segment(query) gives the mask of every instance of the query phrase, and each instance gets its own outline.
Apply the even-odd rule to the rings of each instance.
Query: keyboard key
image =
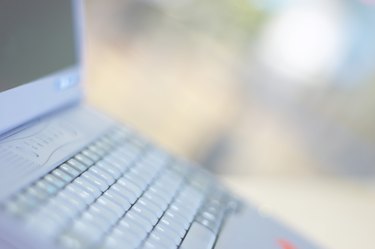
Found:
[[[179,245],[182,239],[185,234],[185,230],[177,231],[170,227],[171,226],[166,226],[166,225],[162,223],[158,223],[154,229],[156,231],[158,231],[165,236],[171,238],[169,239],[173,239],[176,245]]]
[[[104,148],[99,145],[97,145],[101,143],[95,143],[91,145],[88,148],[90,151],[96,154],[101,157],[102,157],[108,153],[109,149],[108,147],[108,149]]]
[[[178,239],[178,241],[164,233],[159,230],[155,230],[155,228],[151,233],[149,238],[149,242],[150,241],[166,246],[163,248],[176,248],[179,243],[181,240],[182,239]]]
[[[73,206],[71,207],[75,209],[78,211],[82,211],[87,205],[83,199],[81,199],[81,197],[74,192],[69,189],[64,189],[63,191],[59,192],[59,193],[56,198],[59,200],[61,200],[61,204],[64,205],[64,202],[67,202],[71,204]]]
[[[74,177],[69,174],[66,173],[62,170],[58,168],[52,171],[52,175],[53,175],[64,181],[66,183],[68,183],[72,181]]]
[[[172,240],[168,237],[163,236],[163,234],[161,234],[157,231],[153,231],[148,238],[144,246],[147,248],[148,247],[152,246],[153,248],[157,248],[170,249],[177,248],[177,246],[174,241],[175,240]]]
[[[76,155],[74,158],[83,164],[87,167],[89,167],[93,165],[94,163],[95,162],[86,156],[80,153],[81,154]]]
[[[113,176],[106,171],[95,165],[88,170],[88,171],[94,174],[98,177],[105,181],[108,185],[112,185],[115,181],[115,177],[114,179]]]
[[[118,184],[127,189],[133,192],[136,196],[140,196],[142,194],[143,190],[146,186],[146,184],[144,184],[140,186],[135,184],[131,179],[127,177],[122,177],[124,178],[120,178],[117,183]]]
[[[141,203],[137,202],[131,209],[131,211],[138,213],[141,216],[148,220],[153,225],[155,225],[158,220],[158,216],[143,205]]]
[[[212,249],[216,238],[215,234],[207,228],[202,225],[198,223],[193,223],[189,230],[180,247],[182,249],[192,249],[190,248],[199,249]]]
[[[128,163],[123,163],[118,160],[112,156],[109,155],[103,159],[103,162],[110,164],[111,166],[116,168],[121,172],[123,173],[124,172],[130,167],[130,164]]]
[[[48,204],[41,209],[41,216],[44,215],[44,216],[53,215],[53,216],[57,215],[59,219],[65,219],[65,222],[75,217],[80,213],[80,209],[77,209],[74,204],[72,204],[68,202],[63,199],[56,198],[56,199],[51,200]]]
[[[69,160],[66,162],[80,172],[82,172],[86,170],[87,168],[87,166],[86,166],[77,160],[73,158]]]
[[[50,182],[45,179],[41,179],[43,180],[39,180],[36,184],[37,187],[45,191],[49,196],[53,195],[57,193],[59,189],[57,186]]]
[[[109,225],[108,219],[104,216],[100,216],[96,215],[96,213],[92,211],[88,212],[84,212],[79,219],[80,220],[75,220],[81,222],[102,228],[102,229],[104,233],[106,229]]]
[[[186,217],[189,216],[185,214],[192,213],[194,216],[194,213],[198,210],[192,210],[192,209],[187,207],[182,203],[180,203],[176,201],[175,201],[170,205],[169,209],[174,211],[175,212]]]
[[[138,238],[142,239],[147,235],[147,231],[138,223],[133,221],[131,223],[129,219],[122,219],[112,233],[117,234],[120,236],[122,236],[125,234],[130,233],[134,233],[139,235],[140,237]]]
[[[127,159],[134,160],[144,148],[144,144],[139,143],[135,140],[133,139],[126,142],[126,143],[118,147],[118,149],[111,154],[117,157],[119,158],[117,159],[123,160]]]
[[[208,228],[216,234],[218,232],[221,225],[225,217],[230,210],[228,204],[227,206],[228,198],[226,198],[224,194],[221,194],[218,196],[209,197],[208,199],[202,207],[198,214],[195,218],[196,221],[201,224]]]
[[[120,164],[123,169],[127,169],[134,161],[137,157],[139,153],[139,150],[135,150],[134,148],[130,147],[127,144],[127,146],[123,148],[119,148],[118,150],[114,151],[111,153],[106,157],[108,160],[112,160],[117,163]]]
[[[98,162],[96,161],[100,160],[101,156],[100,156],[96,153],[95,153],[89,149],[86,149],[81,152],[81,153],[88,158],[95,162]]]
[[[101,136],[101,140],[100,138],[101,142],[109,144],[111,146],[112,146],[116,147],[122,143],[122,141],[117,141],[119,140],[114,139],[108,134],[104,135],[102,138]]]
[[[143,178],[145,182],[151,182],[153,178],[156,174],[156,172],[154,171],[142,168],[143,165],[139,165],[139,164],[137,165],[131,169],[130,170],[129,174],[133,175],[137,175],[138,177]]]
[[[102,150],[106,152],[104,153],[107,153],[111,151],[113,151],[115,145],[109,141],[106,141],[102,139],[99,139],[98,141],[94,143],[94,146],[96,146],[100,148]]]
[[[44,179],[48,182],[54,185],[59,189],[63,188],[66,184],[64,181],[52,174],[49,174],[45,176]]]
[[[138,186],[141,189],[146,189],[147,187],[150,183],[148,180],[143,177],[137,174],[131,173],[133,172],[129,172],[125,174],[123,178],[125,179],[122,181],[126,181],[131,182]],[[120,178],[119,182],[121,180]]]
[[[169,200],[175,193],[176,190],[178,186],[177,185],[173,186],[168,185],[165,181],[164,183],[161,179],[158,179],[158,180],[154,182],[152,186],[155,190],[156,192],[161,194],[166,198]]]
[[[131,204],[128,199],[123,196],[117,192],[117,191],[112,188],[109,189],[109,190],[104,193],[104,197],[105,196],[109,199],[117,203],[126,211],[130,208]]]
[[[122,174],[122,171],[118,168],[109,163],[104,160],[102,160],[98,162],[97,161],[96,166],[102,169],[107,171],[110,175],[111,174],[114,179],[118,179]]]
[[[92,181],[89,181],[85,178],[81,177],[77,177],[72,183],[72,185],[77,185],[87,191],[91,193],[92,197],[93,195],[95,199],[96,198],[102,193],[99,187],[91,182]]]
[[[70,175],[74,178],[78,176],[81,172],[76,169],[73,167],[67,164],[62,164],[59,168],[61,169],[66,173]]]
[[[174,211],[171,209],[170,209],[166,211],[164,215],[166,217],[168,217],[176,222],[181,224],[184,229],[187,230],[190,224],[191,220],[179,213]]]
[[[169,201],[170,200],[165,199],[158,194],[154,193],[150,193],[149,189],[148,191],[143,194],[143,197],[149,200],[154,203],[154,204],[158,206],[163,210],[164,210],[168,207]]]
[[[166,192],[165,187],[160,188],[157,184],[158,183],[155,183],[149,187],[146,193],[150,193],[148,194],[158,196],[164,200],[164,202],[168,204],[171,201],[173,194],[171,191]]]
[[[90,171],[86,171],[80,176],[82,177],[96,186],[103,192],[109,187],[109,183],[108,185],[104,180],[99,177],[96,176],[96,174]]]
[[[111,226],[116,223],[116,222],[119,217],[116,213],[110,210],[107,210],[105,205],[98,203],[94,203],[93,205],[89,207],[88,211],[86,216],[91,216],[96,218],[94,219],[98,219],[99,218],[100,223],[100,227],[105,230],[109,228]],[[85,212],[84,216],[86,214]]]
[[[143,216],[137,212],[133,210],[131,210],[126,214],[124,219],[129,220],[129,222],[133,222],[138,223],[144,228],[145,232],[150,232],[154,224],[148,219]]]
[[[123,206],[119,205],[116,201],[112,200],[105,195],[101,195],[97,200],[97,205],[103,206],[101,207],[111,212],[118,218],[122,216],[127,210]]]
[[[170,229],[175,231],[179,233],[180,237],[181,237],[185,234],[185,230],[184,225],[176,221],[175,221],[168,217],[164,216],[163,216],[159,222],[161,224],[162,224]]]
[[[155,204],[148,199],[144,197],[142,197],[137,201],[137,205],[139,202],[139,205],[147,209],[156,215],[157,218],[160,218],[164,212],[164,209],[161,209],[163,208]]]
[[[152,240],[147,240],[143,246],[142,248],[145,249],[170,249],[168,248],[172,249],[177,248],[177,246],[169,247],[168,247],[164,244],[158,243],[156,240],[156,242]]]
[[[67,186],[66,189],[71,191],[72,192],[76,193],[79,197],[80,198],[88,205],[90,205],[95,200],[97,196],[88,191],[87,189],[83,188],[76,184],[71,184]]]
[[[126,198],[131,204],[134,204],[135,202],[138,198],[139,197],[135,195],[134,192],[124,187],[120,184],[117,183],[113,185],[112,184],[111,189]]]
[[[35,185],[30,187],[26,190],[26,194],[27,194],[34,197],[35,198],[40,202],[44,201],[48,196],[49,195],[47,191]]]
[[[116,234],[112,234],[106,239],[104,245],[100,248],[107,249],[134,249],[138,247],[142,240],[142,238],[140,238],[139,234],[128,233],[121,236]]]

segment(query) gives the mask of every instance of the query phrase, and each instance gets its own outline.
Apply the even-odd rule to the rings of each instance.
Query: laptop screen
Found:
[[[6,135],[5,133],[54,111],[80,102],[83,96],[83,91],[81,82],[82,70],[82,13],[83,9],[82,0],[0,0],[0,137]]]
[[[0,2],[0,92],[13,88],[65,69],[77,63],[74,35],[74,28],[72,7],[72,2],[65,0],[23,0],[19,1],[11,0],[4,0]]]

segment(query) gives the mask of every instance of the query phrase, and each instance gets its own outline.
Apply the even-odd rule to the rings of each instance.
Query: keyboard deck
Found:
[[[77,154],[7,201],[3,206],[8,213],[24,222],[27,229],[36,230],[56,243],[62,248],[72,249],[77,248],[117,248],[126,249],[145,248],[149,249],[154,248],[166,249],[173,248],[212,248],[225,219],[236,207],[237,201],[221,187],[209,173],[184,161],[179,160],[153,146],[123,127],[116,127],[89,145]]]

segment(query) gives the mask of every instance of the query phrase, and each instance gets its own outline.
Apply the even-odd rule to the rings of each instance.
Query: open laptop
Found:
[[[13,249],[43,249],[110,248],[207,249],[211,248],[226,249],[230,248],[245,249],[308,249],[317,248],[296,234],[234,196],[209,173],[187,161],[173,156],[162,150],[134,131],[84,104],[81,77],[82,69],[81,46],[81,17],[82,3],[78,0],[4,0],[0,4],[0,248]]]

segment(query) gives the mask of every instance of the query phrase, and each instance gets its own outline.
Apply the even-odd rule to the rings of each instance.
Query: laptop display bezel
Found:
[[[53,111],[75,103],[80,102],[83,97],[82,83],[83,45],[83,5],[82,0],[71,0],[73,8],[74,35],[76,44],[75,49],[77,60],[76,64],[71,65],[71,67],[62,69],[50,75],[46,75],[38,79],[31,82],[26,82],[22,85],[2,92],[0,92],[0,135],[5,133],[28,122]]]

